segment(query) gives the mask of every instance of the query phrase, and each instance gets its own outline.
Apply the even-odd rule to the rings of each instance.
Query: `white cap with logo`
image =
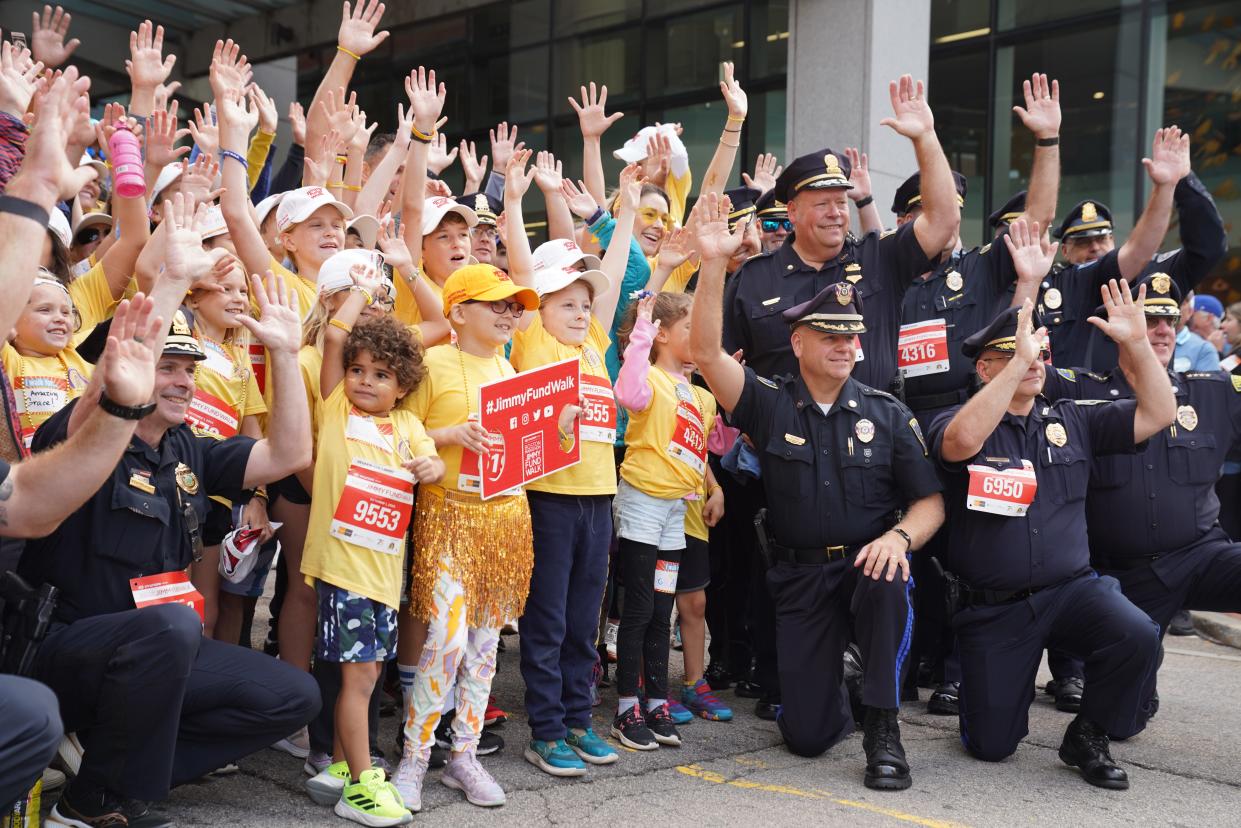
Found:
[[[306,220],[319,209],[325,206],[334,206],[346,221],[354,216],[351,208],[339,201],[324,187],[312,186],[286,192],[277,209],[277,226],[279,231],[283,232],[293,226]]]
[[[472,228],[478,223],[478,218],[473,210],[450,197],[438,196],[425,199],[422,220],[421,235],[427,235],[433,232],[447,214],[451,212],[456,212],[464,219],[467,225]]]

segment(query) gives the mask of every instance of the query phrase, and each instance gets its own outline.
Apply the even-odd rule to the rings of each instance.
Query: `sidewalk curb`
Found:
[[[1213,641],[1241,650],[1241,619],[1222,613],[1193,611],[1191,614],[1195,630]]]

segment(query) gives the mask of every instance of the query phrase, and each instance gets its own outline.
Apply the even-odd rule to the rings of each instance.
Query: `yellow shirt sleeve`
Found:
[[[81,343],[93,330],[96,326],[111,317],[118,302],[113,297],[102,263],[94,264],[85,274],[69,283],[68,290],[71,299],[81,318],[81,325],[73,338],[75,346]]]
[[[275,137],[274,134],[265,133],[261,130],[257,130],[250,143],[247,154],[247,169],[248,189],[252,191],[256,185],[260,176]]]
[[[687,201],[692,185],[692,173],[688,168],[683,175],[677,176],[670,174],[665,182],[665,190],[668,194],[670,201],[669,214],[678,225],[683,225],[686,212]]]

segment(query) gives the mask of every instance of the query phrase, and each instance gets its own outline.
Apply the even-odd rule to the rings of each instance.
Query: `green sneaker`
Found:
[[[345,783],[341,796],[334,809],[337,815],[366,826],[395,826],[413,821],[412,814],[402,803],[394,788],[387,783],[384,773],[381,769],[373,767],[361,772],[358,783]]]
[[[333,805],[340,800],[342,790],[350,780],[350,775],[347,762],[339,761],[328,765],[304,783],[308,793],[315,803],[321,805]]]
[[[591,764],[602,765],[614,763],[619,759],[618,753],[605,741],[594,733],[593,729],[587,727],[585,730],[571,729],[567,732],[565,743],[583,760]]]
[[[524,756],[529,762],[550,775],[561,777],[580,776],[586,773],[585,763],[566,745],[564,740],[546,741],[532,740],[524,751]]]

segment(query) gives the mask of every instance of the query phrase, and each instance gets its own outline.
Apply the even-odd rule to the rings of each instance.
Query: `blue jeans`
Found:
[[[533,739],[544,741],[563,739],[570,728],[588,728],[591,720],[590,688],[600,608],[607,576],[612,527],[611,496],[571,496],[531,491],[527,493],[533,528],[534,564],[528,599],[519,626],[521,637],[521,673],[526,686],[525,703]]]

